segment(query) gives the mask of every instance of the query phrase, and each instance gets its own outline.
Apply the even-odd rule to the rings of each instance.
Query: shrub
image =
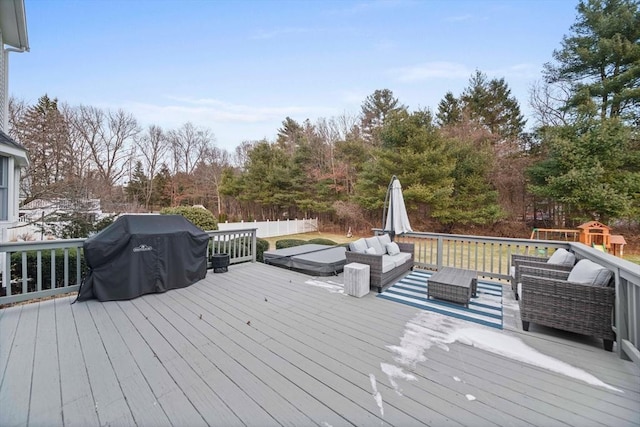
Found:
[[[323,238],[315,238],[308,241],[306,242],[309,244],[332,245],[331,246],[337,245],[337,243],[329,239]]]
[[[259,262],[264,262],[264,258],[263,253],[269,249],[269,243],[266,239],[257,238],[256,256],[256,260]]]
[[[180,207],[168,208],[163,208],[160,213],[166,215],[170,215],[175,214],[183,216],[195,225],[205,231],[210,231],[217,230],[217,223],[213,213],[206,209],[199,207],[178,206]]]
[[[28,251],[26,254],[27,268],[26,275],[29,279],[28,286],[28,291],[35,291],[37,284],[37,251]],[[42,251],[41,264],[42,290],[51,289],[51,251]],[[57,249],[55,252],[55,279],[56,287],[60,287],[64,285],[64,249]],[[22,252],[16,252],[11,255],[11,277],[18,280],[17,288],[20,290],[22,286],[21,281],[23,275],[22,268]],[[69,285],[76,285],[76,262],[77,258],[75,249],[71,248],[68,253],[69,277]],[[81,269],[81,280],[86,274],[88,269],[83,255],[81,251],[80,255]]]
[[[285,239],[281,240],[277,240],[275,245],[277,249],[281,249],[298,246],[302,245],[307,243],[307,241],[298,239]]]

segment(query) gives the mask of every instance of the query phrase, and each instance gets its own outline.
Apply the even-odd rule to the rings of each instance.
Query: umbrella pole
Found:
[[[391,193],[394,180],[398,178],[394,175],[393,175],[388,186],[383,207],[382,228],[383,232],[385,232],[388,207],[391,202],[390,198],[393,197]],[[392,240],[395,234],[392,229],[388,231]],[[393,217],[392,215],[391,220],[393,226]]]

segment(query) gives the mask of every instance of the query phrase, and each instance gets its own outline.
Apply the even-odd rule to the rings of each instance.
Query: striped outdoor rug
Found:
[[[463,305],[427,297],[428,280],[432,272],[416,270],[393,285],[385,291],[377,295],[377,297],[405,304],[418,308],[500,329],[503,329],[502,310],[502,286],[497,283],[479,280],[477,287],[477,298],[472,297],[468,309]]]

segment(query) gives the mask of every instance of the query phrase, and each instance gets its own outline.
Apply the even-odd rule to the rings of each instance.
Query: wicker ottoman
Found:
[[[477,280],[477,272],[469,270],[448,267],[444,267],[429,278],[427,287],[428,293],[428,298],[432,297],[463,304],[467,307],[471,296],[476,294]]]

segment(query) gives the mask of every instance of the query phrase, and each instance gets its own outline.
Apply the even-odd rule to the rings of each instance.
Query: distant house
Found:
[[[0,243],[7,240],[7,229],[15,224],[18,219],[20,176],[20,170],[28,164],[27,152],[22,146],[14,141],[8,134],[8,74],[8,61],[10,52],[25,52],[29,50],[27,34],[24,0],[0,0],[0,142]],[[0,272],[4,268],[3,253],[0,257]]]

